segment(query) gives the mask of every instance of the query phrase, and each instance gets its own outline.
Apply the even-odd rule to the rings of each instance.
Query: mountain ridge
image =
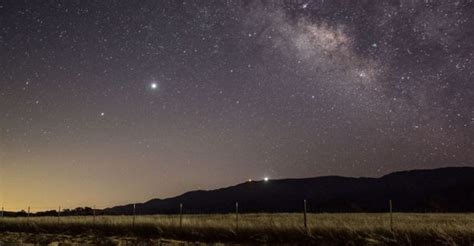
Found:
[[[143,214],[174,213],[178,212],[179,204],[183,204],[187,213],[202,213],[221,212],[225,213],[234,211],[235,202],[239,202],[239,210],[243,212],[296,212],[301,211],[303,199],[308,201],[310,211],[327,212],[377,212],[386,211],[388,200],[394,200],[395,207],[400,211],[413,212],[421,211],[458,212],[474,211],[474,167],[462,166],[464,167],[448,167],[433,169],[419,169],[393,172],[377,178],[365,177],[325,176],[306,178],[296,178],[278,179],[266,181],[251,181],[211,190],[201,190],[189,191],[177,196],[161,199],[155,198],[142,203],[135,203],[137,214]],[[133,203],[104,209],[106,214],[133,214]]]

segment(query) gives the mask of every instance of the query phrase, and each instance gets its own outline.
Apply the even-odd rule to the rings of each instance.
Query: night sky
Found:
[[[6,209],[54,209],[58,207],[93,206],[101,207],[177,195],[188,190],[218,188],[252,180],[333,175],[378,177],[393,171],[451,166],[474,166],[474,4],[473,0],[323,1],[169,0],[157,1],[16,1],[0,1],[0,200]]]

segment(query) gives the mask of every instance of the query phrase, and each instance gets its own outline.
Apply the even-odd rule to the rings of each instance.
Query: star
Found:
[[[156,82],[152,82],[154,83],[151,83],[150,87],[152,87],[150,88],[154,90],[158,89],[158,84]]]

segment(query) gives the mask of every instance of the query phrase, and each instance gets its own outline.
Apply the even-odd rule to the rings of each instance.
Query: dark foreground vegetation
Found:
[[[242,214],[237,218],[235,214],[215,215],[185,215],[181,218],[177,215],[137,216],[134,220],[132,216],[81,216],[59,218],[55,217],[0,218],[0,243],[25,242],[32,243],[73,242],[81,244],[89,243],[96,244],[122,244],[127,241],[133,244],[140,242],[156,244],[177,242],[172,240],[176,240],[188,242],[223,243],[290,243],[332,245],[474,245],[474,214],[417,214],[395,213],[393,217],[393,223],[391,227],[390,214],[359,214],[308,214],[308,230],[304,227],[302,214]]]

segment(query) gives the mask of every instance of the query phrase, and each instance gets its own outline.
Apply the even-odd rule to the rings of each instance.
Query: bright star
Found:
[[[150,87],[151,85],[151,89],[157,89],[158,88],[158,84],[156,83],[151,83]]]

